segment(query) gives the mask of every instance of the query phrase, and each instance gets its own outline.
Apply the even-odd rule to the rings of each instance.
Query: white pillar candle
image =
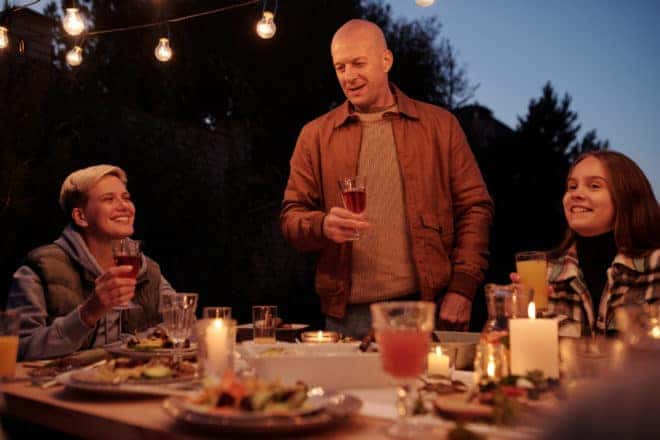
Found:
[[[529,319],[509,319],[511,371],[512,375],[525,375],[531,371],[541,370],[546,378],[559,378],[558,320],[554,319],[536,319],[534,303],[530,302],[529,309]]]
[[[440,346],[436,346],[434,351],[430,352],[427,357],[428,366],[427,371],[428,376],[449,376],[450,357],[444,354],[443,354]]]
[[[207,326],[205,338],[207,353],[206,365],[207,373],[216,377],[222,377],[226,370],[229,362],[229,350],[230,346],[229,335],[229,328],[226,322],[221,319],[215,319]]]

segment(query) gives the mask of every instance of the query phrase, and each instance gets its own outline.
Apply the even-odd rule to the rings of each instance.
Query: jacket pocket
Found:
[[[436,290],[445,288],[447,285],[451,276],[452,268],[450,258],[453,241],[453,221],[451,215],[439,216],[434,213],[423,213],[421,216],[422,228],[422,235],[424,243],[425,266],[422,278],[425,283]]]

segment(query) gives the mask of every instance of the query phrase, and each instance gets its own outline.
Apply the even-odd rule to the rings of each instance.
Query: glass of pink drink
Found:
[[[125,238],[119,240],[113,241],[112,246],[113,255],[116,266],[131,266],[133,269],[122,277],[136,279],[142,264],[142,242],[139,240],[133,240],[129,238]],[[123,325],[124,318],[123,313],[128,310],[139,308],[140,306],[131,300],[124,304],[113,307],[114,311],[118,312],[119,316],[118,325],[118,339],[121,339],[124,332]],[[106,344],[108,341],[108,325],[106,320]]]
[[[435,320],[435,304],[431,302],[420,301],[377,302],[370,306],[373,326],[381,355],[383,369],[393,380],[397,386],[397,411],[399,415],[398,421],[387,430],[390,435],[397,438],[417,438],[429,429],[423,425],[412,423],[408,417],[412,412],[414,404],[414,399],[410,392],[420,375],[424,374]]]
[[[365,211],[366,207],[366,179],[362,176],[355,176],[353,177],[345,177],[339,180],[338,183],[342,196],[342,200],[345,208],[351,212],[359,214]],[[356,230],[355,235],[355,239],[360,239],[360,234]]]

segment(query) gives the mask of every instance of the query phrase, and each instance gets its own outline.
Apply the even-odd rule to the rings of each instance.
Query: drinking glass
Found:
[[[176,362],[182,359],[181,348],[186,339],[190,336],[192,327],[195,320],[195,311],[198,299],[198,293],[169,293],[161,296],[163,320],[163,324],[174,344],[173,360]]]
[[[232,311],[232,307],[223,307],[217,306],[219,307],[204,307],[202,315],[203,318],[216,319],[231,319]]]
[[[136,279],[142,263],[142,242],[138,240],[134,240],[127,238],[112,241],[112,248],[114,260],[116,266],[132,266],[132,271],[122,275],[122,277]],[[113,307],[114,311],[118,312],[119,316],[118,325],[118,340],[123,333],[123,315],[124,311],[141,307],[135,303],[131,299],[127,303]],[[108,325],[106,319],[106,344],[108,341]]]
[[[258,305],[252,307],[253,317],[253,339],[255,344],[261,344],[276,343],[276,328],[277,306],[269,305]]]
[[[381,357],[383,370],[393,379],[397,386],[397,410],[399,417],[397,422],[388,428],[388,432],[391,436],[399,438],[416,438],[428,431],[428,426],[415,424],[407,417],[412,414],[414,398],[410,394],[419,376],[425,373],[435,315],[435,304],[431,302],[419,301],[401,301],[399,302],[383,302],[371,304],[370,308],[373,326]]]
[[[362,213],[366,208],[366,180],[364,176],[356,176],[352,177],[345,177],[339,180],[338,183],[342,196],[343,204],[346,209],[354,213]],[[356,240],[360,238],[360,234],[356,230],[354,239]]]
[[[547,270],[547,257],[545,252],[533,251],[528,252],[520,252],[515,254],[516,266],[516,270],[520,276],[521,282],[532,290],[533,300],[538,311],[548,310],[548,293]]]
[[[16,310],[9,310],[5,311],[0,311],[0,381],[6,379],[10,379],[14,376],[15,372],[18,349],[19,341],[18,333],[20,316]]]

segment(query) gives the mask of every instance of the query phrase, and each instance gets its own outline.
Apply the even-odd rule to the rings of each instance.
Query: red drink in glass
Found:
[[[376,337],[379,347],[381,353],[382,363],[384,371],[394,377],[404,378],[417,377],[425,372],[425,366],[426,358],[430,348],[430,344],[431,336],[429,331],[424,331],[413,328],[408,328],[404,329],[384,329],[376,331]]]
[[[357,213],[361,213],[365,210],[366,204],[366,190],[362,189],[351,190],[342,192],[342,196],[345,207],[352,212]]]
[[[114,257],[116,266],[121,266],[125,265],[128,266],[132,266],[132,271],[122,276],[128,278],[136,278],[141,265],[141,255],[117,255]]]

